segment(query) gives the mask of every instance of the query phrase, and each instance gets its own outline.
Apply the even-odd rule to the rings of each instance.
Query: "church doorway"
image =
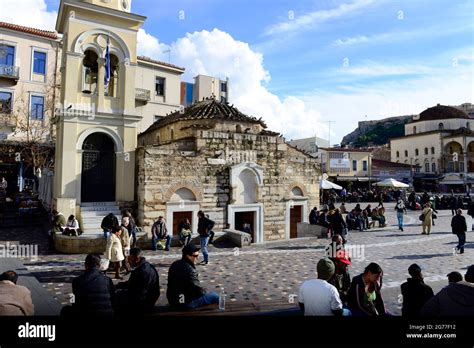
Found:
[[[81,202],[108,202],[115,201],[115,147],[112,138],[105,134],[97,132],[90,135],[85,139],[82,148],[83,152],[82,157],[81,190]]]

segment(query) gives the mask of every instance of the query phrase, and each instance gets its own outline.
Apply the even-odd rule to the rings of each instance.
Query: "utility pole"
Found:
[[[323,121],[324,123],[328,123],[329,127],[327,128],[329,128],[328,135],[329,149],[331,146],[331,141],[330,143],[331,134],[330,132],[331,128],[331,123],[336,123],[336,121]]]

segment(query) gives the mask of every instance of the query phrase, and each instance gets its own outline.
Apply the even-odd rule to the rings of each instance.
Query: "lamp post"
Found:
[[[372,162],[371,160],[373,156],[371,152],[368,157],[368,165],[369,181],[369,190],[371,190],[371,162]]]

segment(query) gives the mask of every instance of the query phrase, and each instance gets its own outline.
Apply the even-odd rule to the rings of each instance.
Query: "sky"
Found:
[[[132,12],[146,16],[147,20],[138,34],[138,53],[144,55],[185,67],[184,80],[192,82],[196,74],[205,74],[230,79],[230,102],[247,114],[264,118],[269,129],[283,133],[288,140],[316,136],[330,140],[332,145],[340,143],[342,137],[356,128],[358,121],[381,119],[386,117],[419,113],[435,104],[456,105],[467,102],[474,103],[474,2],[470,0],[172,0],[132,0]],[[54,30],[59,0],[0,0],[0,20],[31,26]]]

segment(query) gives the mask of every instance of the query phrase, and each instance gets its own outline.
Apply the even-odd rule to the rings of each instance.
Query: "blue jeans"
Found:
[[[403,220],[404,216],[402,215],[405,213],[401,212],[402,213],[398,212],[397,213],[398,225],[402,230],[403,226]]]
[[[110,235],[110,231],[105,229],[103,229],[104,237],[106,240]]]
[[[457,234],[458,238],[458,246],[457,244],[456,249],[460,251],[462,253],[464,253],[464,248],[466,240],[466,234],[464,231],[463,233],[459,233]]]
[[[152,236],[152,250],[155,251],[157,250],[156,245],[158,240],[162,240],[156,237],[157,236]],[[168,235],[164,238],[161,239],[166,239],[166,242],[165,249],[169,250],[171,243],[171,237],[172,236]]]
[[[352,316],[352,314],[350,310],[346,308],[343,308],[343,316]]]
[[[203,255],[204,262],[208,262],[209,260],[208,247],[209,237],[200,237],[200,243],[201,251]]]
[[[206,305],[219,302],[219,296],[218,294],[214,292],[209,292],[211,293],[207,293],[201,297],[196,299],[192,301],[186,305],[187,308],[192,309]]]

